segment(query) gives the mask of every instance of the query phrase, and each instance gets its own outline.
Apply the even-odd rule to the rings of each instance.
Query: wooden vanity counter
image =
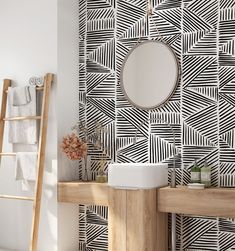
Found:
[[[168,251],[168,213],[175,213],[193,215],[227,217],[235,218],[235,188],[212,188],[201,190],[191,190],[184,186],[179,186],[175,188],[166,187],[157,189],[135,190],[117,189],[112,188],[105,184],[93,182],[85,182],[74,181],[70,182],[58,182],[58,202],[75,203],[89,205],[96,205],[109,206],[109,251],[116,251],[120,250],[125,251],[143,250],[154,251]],[[137,225],[143,227],[136,227]]]
[[[73,181],[74,182],[59,182],[58,187],[58,202],[76,203],[88,205],[100,205],[109,207],[108,222],[109,245],[108,250],[111,251],[134,251],[138,250],[142,251],[146,250],[151,251],[168,251],[168,219],[166,213],[161,213],[157,211],[157,205],[156,201],[157,197],[157,189],[136,190],[118,189],[111,188],[106,184],[91,182],[86,183]]]
[[[177,188],[164,187],[164,188],[157,189],[157,208],[159,212],[197,215],[206,216],[228,217],[235,218],[235,188],[209,188],[202,190],[195,190],[189,189],[185,186],[177,186]],[[70,182],[58,182],[58,202],[77,203],[91,205],[98,205],[109,206],[110,187],[106,184],[91,182],[83,182],[74,181]]]
[[[235,188],[209,188],[201,190],[197,190],[189,189],[185,186],[178,186],[177,188],[173,188],[167,187],[158,189],[157,195],[157,201],[158,211],[163,212],[167,212],[193,215],[222,217],[235,218]]]

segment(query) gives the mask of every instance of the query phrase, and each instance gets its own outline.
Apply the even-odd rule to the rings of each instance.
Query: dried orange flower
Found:
[[[72,160],[79,160],[83,158],[87,155],[87,144],[80,139],[79,138],[75,133],[71,133],[71,134],[64,137],[63,136],[63,140],[60,146],[61,150],[65,153],[68,158]]]

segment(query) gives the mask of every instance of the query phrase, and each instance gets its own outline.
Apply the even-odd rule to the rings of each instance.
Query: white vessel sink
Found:
[[[168,164],[157,163],[118,163],[116,164],[109,164],[108,173],[108,185],[115,188],[124,189],[148,189],[162,187],[168,185]]]

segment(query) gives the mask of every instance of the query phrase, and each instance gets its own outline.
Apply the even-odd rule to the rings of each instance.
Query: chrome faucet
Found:
[[[139,125],[136,130],[134,143],[136,144],[137,134],[139,130],[145,123],[150,122],[158,122],[156,121],[162,122],[169,127],[172,133],[173,137],[173,150],[174,152],[176,148],[175,145],[175,133],[172,126],[166,121],[162,119],[154,118],[152,119],[148,119],[141,123]],[[175,153],[173,155],[173,170],[171,172],[171,179],[170,186],[171,188],[175,188],[176,186],[176,169],[175,171],[176,166]]]

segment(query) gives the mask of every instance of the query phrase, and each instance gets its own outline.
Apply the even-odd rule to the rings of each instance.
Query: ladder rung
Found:
[[[36,119],[37,120],[41,119],[41,116],[26,116],[22,117],[13,117],[3,118],[4,121],[8,121],[23,120]]]
[[[15,156],[18,154],[14,152],[2,152],[1,154],[0,152],[0,156]],[[35,153],[36,153],[36,152],[35,151]]]
[[[6,195],[0,195],[0,199],[12,199],[21,200],[30,201],[34,201],[34,198],[32,197],[16,196]]]
[[[44,87],[36,87],[36,90],[39,91],[45,90],[44,89]],[[8,90],[7,90],[4,92],[8,93]]]
[[[1,152],[3,153],[0,153],[0,156],[16,156],[16,153],[12,153],[8,152],[10,153],[4,152],[6,153]]]

